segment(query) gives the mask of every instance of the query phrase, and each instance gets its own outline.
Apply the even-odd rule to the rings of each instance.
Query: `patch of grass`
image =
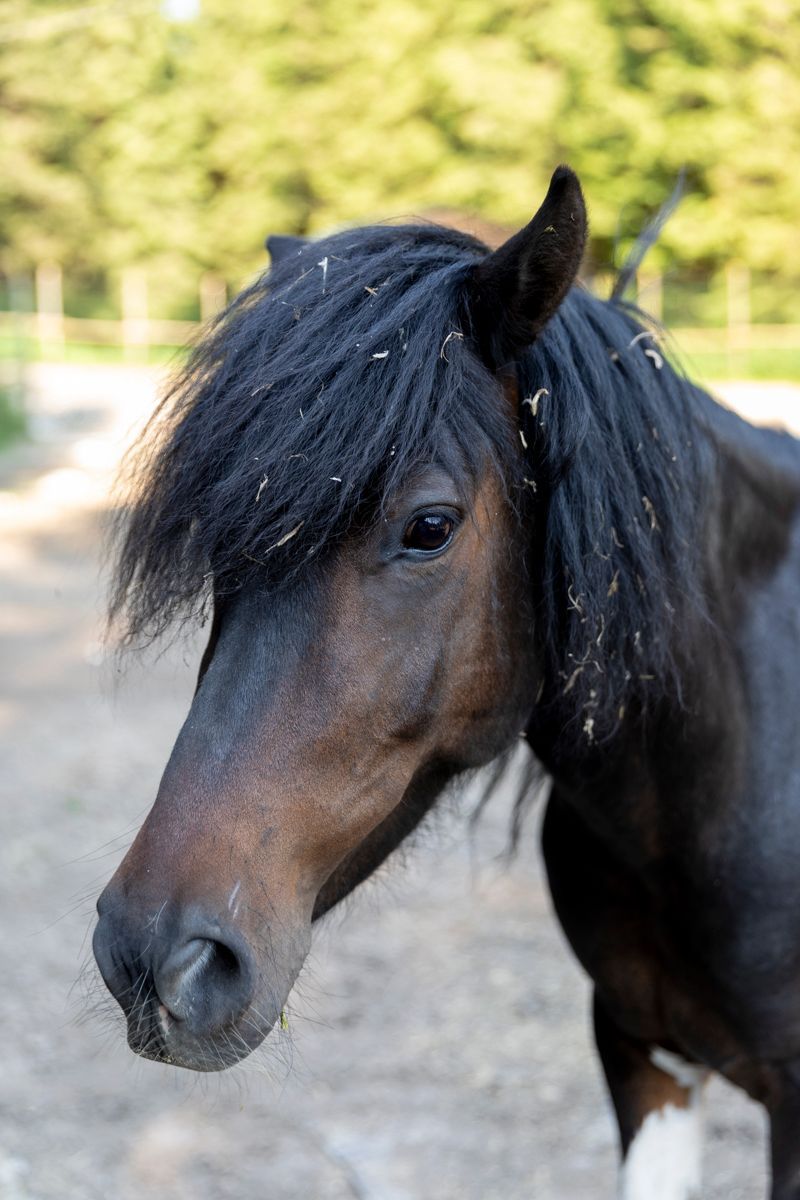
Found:
[[[715,351],[684,353],[682,357],[687,372],[691,377],[701,380],[730,380],[743,379],[800,382],[800,347],[766,350],[752,349],[748,351],[728,353]]]
[[[143,348],[140,355],[126,355],[123,348],[111,345],[70,342],[65,344],[63,352],[59,354],[59,359],[67,363],[92,364],[143,364],[156,365],[181,360],[187,352],[181,347],[153,345]]]
[[[61,347],[42,350],[37,339],[13,339],[0,336],[0,361],[12,361],[20,359],[27,362],[52,361],[92,365],[97,364],[159,364],[182,361],[188,352],[185,347],[154,345],[142,349],[140,357],[127,355],[123,347],[108,344],[68,342]]]
[[[25,418],[22,410],[16,402],[12,392],[7,388],[0,388],[0,448],[4,447],[23,435],[25,431]]]

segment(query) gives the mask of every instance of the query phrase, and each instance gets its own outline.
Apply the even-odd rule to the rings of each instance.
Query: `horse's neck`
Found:
[[[613,828],[641,854],[650,832],[672,805],[677,813],[688,807],[713,807],[714,796],[735,795],[745,775],[750,719],[746,659],[753,649],[743,644],[742,632],[756,605],[764,603],[780,570],[786,571],[800,544],[800,442],[747,427],[731,414],[717,410],[709,413],[716,449],[714,478],[703,528],[705,545],[703,588],[708,600],[709,615],[677,633],[686,641],[675,648],[680,671],[675,688],[664,692],[645,713],[631,706],[614,734],[599,745],[582,738],[581,714],[534,714],[528,734],[532,747],[551,772],[561,792],[571,796],[593,826]],[[565,719],[575,736],[564,738]]]
[[[754,592],[775,573],[787,556],[800,504],[800,442],[781,434],[748,426],[730,413],[717,409],[715,415],[721,428],[718,441],[717,484],[708,520],[709,576],[706,584],[711,594],[713,615],[724,625],[730,636],[735,636],[736,625]]]

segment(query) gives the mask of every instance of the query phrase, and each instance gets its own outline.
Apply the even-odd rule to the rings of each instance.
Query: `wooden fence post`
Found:
[[[660,323],[663,319],[663,275],[658,271],[641,273],[639,280],[638,297],[638,303],[642,309]]]
[[[727,310],[727,336],[728,370],[734,376],[738,370],[736,356],[743,354],[746,367],[749,368],[749,353],[751,342],[750,275],[748,267],[742,263],[731,262],[726,268]]]
[[[142,268],[130,267],[123,270],[121,282],[121,295],[124,356],[129,359],[140,360],[146,357],[149,343],[148,295],[146,274]]]
[[[26,390],[26,365],[31,355],[29,320],[33,305],[31,278],[27,273],[15,272],[8,277],[8,291],[12,336],[10,390],[12,403],[21,413],[24,409]]]
[[[64,326],[62,272],[60,264],[53,262],[44,262],[37,265],[35,275],[35,288],[37,319],[37,332],[40,350],[43,354],[52,349],[58,356],[63,357],[65,337]]]
[[[201,319],[204,323],[208,321],[224,308],[227,300],[226,283],[220,276],[207,272],[201,276],[199,290]]]

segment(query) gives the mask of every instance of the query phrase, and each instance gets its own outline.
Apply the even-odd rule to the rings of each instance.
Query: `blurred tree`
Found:
[[[618,233],[629,239],[669,193],[682,165],[687,168],[688,194],[656,251],[663,264],[688,263],[710,268],[734,256],[776,273],[800,272],[800,27],[796,0],[556,0],[298,0],[292,7],[279,0],[201,0],[194,19],[171,21],[169,7],[151,0],[66,6],[49,0],[5,0],[0,25],[0,267],[9,272],[52,257],[88,280],[113,277],[126,262],[148,263],[165,297],[190,294],[201,271],[218,270],[234,286],[262,262],[262,238],[268,231],[317,232],[347,222],[418,214],[436,206],[469,210],[509,225],[522,223],[536,206],[553,165],[565,159],[580,172],[589,195],[596,261],[609,262]]]

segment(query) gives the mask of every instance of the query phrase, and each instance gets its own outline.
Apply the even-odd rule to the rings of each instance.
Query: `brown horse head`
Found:
[[[143,1054],[202,1071],[228,1066],[256,1047],[276,1022],[308,948],[312,922],[364,879],[420,820],[452,776],[488,762],[515,744],[532,711],[538,682],[532,577],[538,495],[523,430],[537,412],[534,396],[520,397],[512,366],[557,310],[575,279],[586,233],[583,203],[576,177],[561,167],[534,221],[494,254],[465,236],[437,228],[369,228],[286,249],[267,276],[234,302],[197,351],[150,432],[132,504],[125,513],[113,610],[127,613],[130,637],[152,632],[209,600],[214,619],[194,699],[146,823],[100,899],[94,949],[103,977],[129,1017],[129,1044]]]

